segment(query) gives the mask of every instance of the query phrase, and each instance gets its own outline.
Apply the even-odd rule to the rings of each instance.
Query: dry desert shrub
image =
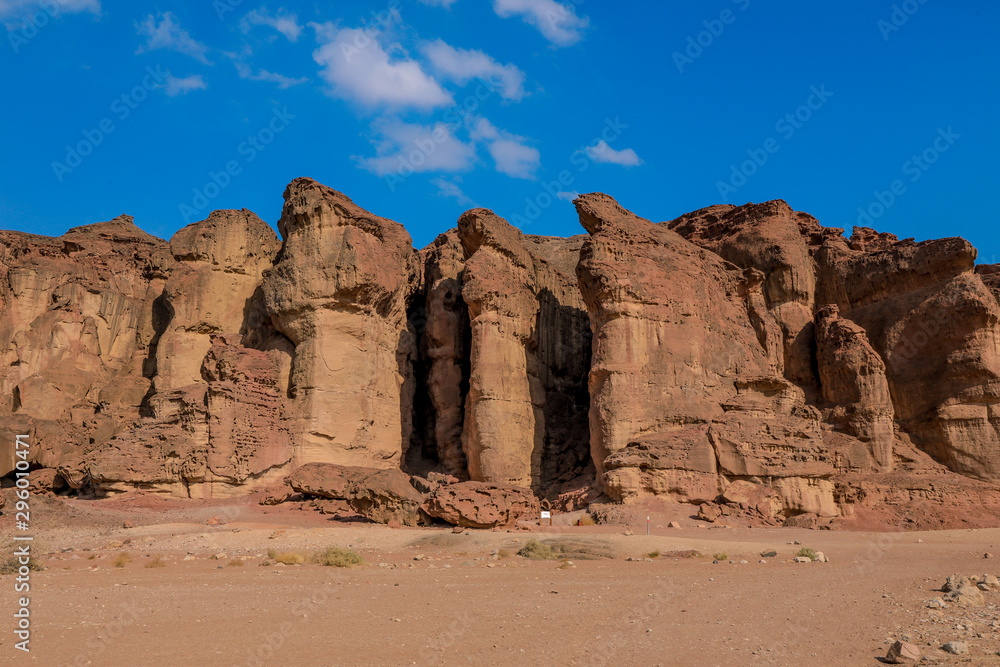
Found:
[[[112,560],[112,565],[116,568],[122,569],[131,561],[131,557],[128,552],[121,552]]]
[[[416,547],[443,547],[447,548],[451,547],[464,546],[468,544],[468,538],[461,535],[446,533],[448,534],[432,535],[420,538],[411,542],[409,546]]]
[[[152,559],[144,564],[144,568],[159,568],[166,567],[166,564],[163,560],[162,555],[155,555]]]
[[[817,551],[811,548],[804,547],[797,552],[797,557],[804,557],[808,558],[813,561],[817,560],[818,556]]]
[[[555,558],[555,554],[550,546],[541,542],[536,539],[531,539],[518,551],[518,555],[530,559],[543,560]]]
[[[245,565],[244,561],[240,559],[232,559],[226,564],[228,568],[229,567],[241,567]]]
[[[346,568],[363,564],[364,560],[361,555],[351,550],[335,547],[330,547],[325,550],[316,553],[313,558],[313,562],[325,566],[329,566],[342,568]]]
[[[11,557],[0,563],[0,575],[10,575],[17,574],[21,566],[21,564],[18,557]],[[27,566],[30,572],[44,571],[45,567],[33,556],[29,556]]]
[[[274,555],[273,559],[279,563],[287,565],[296,565],[305,563],[307,559],[304,554],[297,552],[282,552]]]

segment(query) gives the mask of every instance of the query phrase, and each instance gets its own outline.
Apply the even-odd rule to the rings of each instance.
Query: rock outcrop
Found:
[[[426,406],[430,423],[426,436],[433,438],[433,448],[437,459],[450,474],[462,477],[467,476],[467,461],[462,445],[466,393],[468,389],[470,366],[470,329],[468,311],[462,296],[465,254],[456,230],[449,230],[420,252],[424,271],[424,304],[425,324],[420,353],[425,362],[426,386],[430,404]]]
[[[291,430],[297,466],[314,461],[383,468],[398,467],[410,439],[413,383],[411,368],[416,343],[407,323],[407,300],[416,287],[418,263],[409,236],[401,224],[376,216],[355,205],[348,197],[308,178],[295,179],[285,191],[285,205],[278,225],[284,244],[278,260],[262,281],[264,307],[274,327],[294,344],[289,390],[293,405]]]
[[[889,470],[892,466],[892,451],[894,439],[894,413],[883,361],[871,346],[862,327],[840,316],[837,305],[828,305],[819,310],[816,316],[816,359],[823,403],[831,410],[827,420],[841,426],[845,431],[867,444],[869,455],[880,469]]]
[[[471,479],[539,489],[560,480],[561,474],[581,475],[587,465],[587,406],[585,386],[590,353],[587,316],[572,272],[579,252],[580,239],[547,239],[527,236],[485,208],[466,212],[459,220],[458,234],[465,252],[462,295],[468,309],[471,331],[471,371],[462,441]]]
[[[704,518],[819,527],[837,521],[902,526],[986,525],[1000,517],[1000,267],[975,264],[976,249],[960,238],[918,242],[859,227],[849,237],[780,201],[704,208],[659,225],[630,213],[605,194],[583,195],[575,202],[586,236],[560,238],[526,235],[486,209],[467,211],[453,228],[418,253],[401,224],[368,213],[340,193],[303,177],[287,186],[278,235],[250,211],[218,211],[176,233],[169,243],[142,232],[128,216],[71,230],[58,239],[0,231],[0,476],[12,471],[14,435],[29,434],[36,492],[115,494],[138,489],[200,499],[258,492],[279,503],[296,489],[332,511],[410,525],[435,517],[464,526],[498,527],[535,514],[540,496],[559,508],[579,508],[602,493],[619,503],[657,497],[700,505]]]
[[[67,458],[78,457],[138,417],[143,398],[149,391],[152,372],[148,360],[155,353],[157,334],[154,326],[153,303],[162,290],[172,262],[165,242],[136,228],[131,217],[123,215],[113,220],[71,229],[61,237],[51,238],[13,232],[0,232],[0,421],[18,433],[31,433],[33,464],[54,468]],[[0,475],[12,470],[13,437],[0,441]]]

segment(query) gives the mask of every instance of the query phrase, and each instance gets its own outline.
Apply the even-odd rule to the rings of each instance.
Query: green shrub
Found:
[[[717,554],[713,554],[713,559],[716,561],[726,561],[729,559],[728,554],[724,553],[715,553]]]

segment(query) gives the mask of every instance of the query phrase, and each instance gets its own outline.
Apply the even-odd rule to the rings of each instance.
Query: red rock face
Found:
[[[585,387],[589,357],[589,324],[573,274],[581,238],[555,239],[528,237],[485,208],[466,212],[459,220],[458,235],[465,253],[461,295],[467,305],[471,329],[471,368],[462,440],[471,479],[539,489],[583,473],[587,465],[587,407]]]
[[[288,391],[293,399],[292,434],[297,464],[324,462],[384,468],[398,467],[410,438],[413,382],[410,368],[416,344],[407,322],[407,300],[418,284],[417,258],[409,236],[401,224],[369,214],[342,194],[308,179],[295,179],[285,191],[285,204],[279,226],[284,242],[280,258],[263,280],[264,306],[274,327],[295,345]]]
[[[0,475],[12,470],[14,434],[30,433],[37,476],[49,494],[91,486],[101,494],[144,489],[188,497],[230,496],[270,488],[305,463],[368,471],[361,479],[341,472],[344,503],[375,520],[415,524],[429,514],[466,526],[499,526],[537,511],[536,495],[573,507],[603,493],[623,503],[654,495],[704,505],[706,515],[813,524],[878,511],[895,521],[911,520],[919,502],[931,502],[926,518],[946,523],[948,499],[1000,499],[1000,267],[975,264],[975,250],[962,239],[916,242],[860,227],[849,238],[780,202],[710,207],[658,225],[627,211],[606,194],[583,195],[575,204],[587,235],[563,239],[526,235],[486,209],[471,210],[431,245],[417,253],[401,224],[365,212],[344,195],[307,178],[288,185],[278,236],[250,211],[219,211],[175,234],[169,244],[142,232],[126,216],[50,238],[0,231]]]
[[[74,228],[58,239],[11,232],[0,232],[0,420],[14,432],[37,434],[31,451],[41,465],[56,467],[65,458],[76,456],[110,436],[118,427],[138,418],[139,407],[151,384],[146,361],[155,347],[156,332],[152,324],[152,303],[162,290],[171,262],[166,242],[142,232],[127,215],[112,221]],[[0,475],[12,470],[13,437],[0,441]]]

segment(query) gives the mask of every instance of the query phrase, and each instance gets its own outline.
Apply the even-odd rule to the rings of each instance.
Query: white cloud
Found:
[[[561,191],[556,194],[557,198],[570,202],[574,201],[574,200],[580,196],[579,192],[573,191],[565,192],[567,191]]]
[[[176,77],[169,73],[165,78],[164,88],[167,95],[172,97],[200,89],[208,89],[201,75],[193,75],[182,78]]]
[[[420,109],[428,109],[453,104],[453,98],[435,79],[426,73],[416,61],[404,57],[392,59],[377,41],[360,29],[347,28],[341,29],[330,23],[310,25],[315,29],[321,45],[313,54],[314,60],[322,67],[321,75],[330,85],[334,94],[340,98],[355,101],[368,106],[386,106],[394,108],[414,107]]]
[[[594,146],[587,146],[585,150],[588,157],[595,162],[602,163],[608,163],[628,167],[637,166],[643,164],[643,160],[641,160],[635,151],[631,148],[619,150],[612,149],[608,143],[602,139]]]
[[[520,100],[524,95],[523,85],[526,77],[524,72],[512,64],[502,65],[482,51],[457,49],[440,39],[427,43],[421,49],[437,73],[462,86],[477,77],[484,79],[500,91],[502,97],[506,99]]]
[[[174,15],[169,11],[155,16],[151,14],[141,23],[137,23],[138,34],[147,38],[146,44],[140,47],[135,53],[142,53],[157,49],[170,49],[191,56],[204,63],[209,64],[206,56],[208,47],[192,38],[190,34],[178,24]]]
[[[77,13],[86,11],[100,15],[101,7],[99,0],[51,0],[47,1],[39,0],[0,0],[0,19],[24,17],[37,11],[41,10],[50,15],[57,16],[62,13]],[[24,26],[8,26],[9,29],[19,29]]]
[[[427,5],[436,6],[442,7],[450,9],[451,5],[457,0],[420,0],[420,2]]]
[[[457,139],[445,123],[438,123],[433,126],[406,123],[396,119],[384,119],[374,124],[374,129],[381,135],[376,142],[377,157],[356,158],[362,167],[380,176],[394,173],[404,177],[415,172],[459,172],[470,168],[475,161],[475,146]]]
[[[470,133],[472,140],[487,142],[489,152],[495,163],[497,171],[516,178],[530,179],[534,177],[535,172],[540,165],[540,154],[538,150],[526,144],[526,139],[522,137],[498,130],[490,121],[482,118],[476,121]]]
[[[494,0],[493,7],[497,15],[504,18],[518,15],[527,23],[535,27],[551,42],[559,46],[569,46],[582,39],[582,33],[589,25],[589,18],[577,16],[572,5],[550,0]]]
[[[456,199],[460,204],[468,206],[474,206],[473,200],[467,196],[455,180],[439,177],[431,180],[431,183],[438,188],[438,196]]]
[[[291,42],[296,42],[303,29],[298,23],[296,14],[287,12],[284,8],[279,8],[276,13],[270,13],[264,6],[246,14],[241,21],[240,27],[244,33],[248,32],[255,26],[268,26],[281,33]]]
[[[242,62],[234,58],[234,63],[239,77],[247,80],[271,82],[277,84],[280,89],[285,89],[308,81],[308,77],[292,78],[263,69],[259,69],[255,71],[249,66]]]

